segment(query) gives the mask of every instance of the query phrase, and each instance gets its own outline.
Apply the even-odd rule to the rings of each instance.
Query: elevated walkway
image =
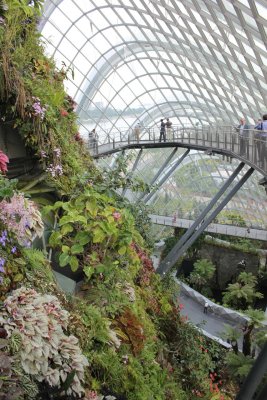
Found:
[[[127,149],[140,148],[152,148],[175,147],[185,148],[203,151],[210,155],[215,154],[220,154],[230,158],[236,158],[252,167],[260,172],[263,176],[267,176],[267,138],[259,137],[259,131],[251,129],[246,132],[247,137],[242,136],[231,126],[209,126],[201,128],[191,127],[174,127],[171,133],[166,137],[166,141],[159,141],[159,129],[149,128],[142,127],[140,137],[136,136],[135,130],[131,129],[124,131],[100,135],[98,140],[88,144],[93,157],[97,158]]]
[[[234,236],[241,237],[249,239],[254,239],[263,241],[267,241],[267,232],[266,230],[251,228],[241,227],[223,224],[211,223],[206,227],[204,231],[207,232],[227,235],[230,236]],[[156,224],[168,226],[177,227],[188,229],[193,225],[195,221],[191,220],[159,215],[154,214],[150,214],[151,221]]]

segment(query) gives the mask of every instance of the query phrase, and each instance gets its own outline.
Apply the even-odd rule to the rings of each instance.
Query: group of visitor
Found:
[[[245,118],[241,118],[239,125],[235,129],[239,136],[240,149],[240,156],[248,156],[249,152],[249,142],[251,135],[251,131],[257,131],[257,133],[254,133],[253,138],[255,142],[255,148],[256,156],[259,160],[263,167],[267,160],[267,113],[255,123],[255,125],[250,125],[246,122]],[[160,120],[160,131],[159,142],[173,141],[173,134],[172,123],[169,118],[165,118]],[[89,134],[89,146],[94,152],[97,149],[98,137],[94,128]],[[142,126],[139,121],[134,128],[134,138],[138,143],[140,140],[140,135]]]
[[[166,139],[171,140],[172,138],[172,132],[173,134],[172,127],[172,123],[169,118],[166,118],[166,122],[164,122],[164,119],[161,119],[160,122],[161,123],[160,128],[160,135],[159,142],[163,141],[166,142]]]

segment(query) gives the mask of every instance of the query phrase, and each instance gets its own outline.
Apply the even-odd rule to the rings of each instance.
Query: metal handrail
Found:
[[[189,145],[198,149],[208,150],[216,152],[224,152],[233,157],[237,156],[255,166],[266,174],[267,170],[267,131],[261,131],[253,129],[249,129],[240,133],[237,128],[230,126],[212,126],[194,127],[174,126],[167,130],[162,142],[167,143],[180,143],[184,145]],[[116,131],[111,133],[99,134],[97,145],[89,140],[88,146],[94,155],[99,155],[118,148],[124,145],[158,143],[160,140],[159,128],[142,127],[140,128],[129,128],[125,130]]]

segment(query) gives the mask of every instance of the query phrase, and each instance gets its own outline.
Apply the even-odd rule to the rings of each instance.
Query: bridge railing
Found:
[[[238,128],[230,126],[210,126],[194,127],[172,126],[172,129],[166,129],[166,134],[161,140],[162,142],[188,144],[197,148],[205,150],[214,150],[218,151],[223,150],[233,153],[239,156],[257,166],[264,171],[267,172],[267,131],[262,131],[250,129],[239,132]],[[110,133],[106,133],[101,135],[96,139],[89,141],[88,144],[90,151],[95,154],[101,154],[126,144],[149,143],[158,143],[160,140],[160,135],[159,128],[142,127],[137,128],[122,130]]]

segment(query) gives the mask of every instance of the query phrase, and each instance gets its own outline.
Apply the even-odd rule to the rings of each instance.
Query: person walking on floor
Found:
[[[161,122],[160,129],[160,135],[159,142],[163,141],[162,140],[162,138],[165,143],[166,141],[166,124],[165,124],[163,119],[161,119],[160,122]]]
[[[208,302],[206,301],[204,305],[203,313],[206,314],[207,314],[208,310],[208,306],[209,306]]]

